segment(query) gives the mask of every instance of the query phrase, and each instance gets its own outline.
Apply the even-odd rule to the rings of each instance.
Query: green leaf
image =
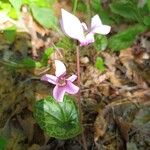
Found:
[[[141,16],[139,11],[136,5],[129,1],[121,2],[123,1],[117,1],[112,3],[111,2],[110,7],[112,12],[117,14],[118,15],[122,16],[123,17],[132,21],[135,20],[133,21],[137,21],[141,23],[142,21],[142,16]]]
[[[10,17],[14,19],[17,19],[18,18],[17,13],[15,9],[15,8],[12,7],[11,4],[7,3],[0,2],[0,14],[1,12],[6,14]]]
[[[101,51],[105,50],[108,44],[108,40],[107,40],[106,36],[101,35],[97,35],[95,39],[96,39],[94,44],[94,48],[95,47],[97,51]]]
[[[29,57],[28,57],[24,59],[20,62],[20,64],[19,65],[25,68],[35,68],[36,66],[36,61]]]
[[[0,136],[0,150],[5,150],[7,145],[7,141],[4,137]]]
[[[5,12],[7,14],[11,9],[11,5],[8,3],[6,3],[0,2],[0,10],[1,12]]]
[[[18,16],[16,10],[13,8],[12,7],[8,14],[8,16],[14,19],[18,19]]]
[[[57,0],[23,0],[23,3],[30,5],[32,3],[33,3],[40,7],[49,7],[53,5],[56,1]]]
[[[150,16],[144,16],[144,21],[143,21],[146,26],[150,26]]]
[[[101,57],[97,57],[96,60],[96,61],[95,65],[97,69],[103,72],[105,70],[104,61]]]
[[[30,4],[30,5],[34,19],[40,24],[46,28],[50,28],[57,29],[57,21],[56,17],[55,17],[52,9],[48,8],[44,8],[40,7],[33,3]]]
[[[20,9],[23,3],[23,0],[9,0],[9,1],[14,8],[15,8],[17,12],[20,12]]]
[[[48,1],[46,0],[29,0],[29,3],[33,3],[41,7],[48,7],[49,5]]]
[[[137,35],[145,31],[147,28],[148,27],[144,26],[138,24],[136,25],[135,25],[121,32],[120,32],[117,34],[113,36],[109,39],[108,47],[113,51],[119,51],[125,48],[127,48],[132,45]]]
[[[44,52],[42,56],[42,58],[40,62],[42,65],[42,66],[46,66],[51,55],[54,51],[54,48],[47,48]]]
[[[52,97],[50,96],[46,98],[36,102],[35,104],[34,111],[34,116],[36,120],[40,126],[50,137],[54,137],[60,139],[68,139],[76,136],[81,133],[81,128],[79,118],[79,114],[77,106],[73,98],[69,96],[65,96],[63,102],[58,102]]]
[[[150,13],[150,0],[147,0],[147,5]]]
[[[4,36],[6,39],[8,41],[12,43],[13,43],[16,37],[16,31],[17,33],[16,28],[17,27],[11,26],[13,27],[5,28],[7,29],[3,30]]]
[[[52,5],[56,2],[58,1],[56,0],[47,0],[50,5]],[[42,0],[40,0],[40,1],[41,1]]]

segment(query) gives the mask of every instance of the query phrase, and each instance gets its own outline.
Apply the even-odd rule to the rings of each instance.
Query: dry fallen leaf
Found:
[[[119,78],[115,73],[116,72],[108,72],[106,73],[107,77],[107,79],[108,77],[113,86],[119,87],[122,86],[121,80]]]
[[[136,63],[140,61],[136,61],[132,53],[132,49],[130,48],[127,49],[122,51],[121,50],[120,57],[119,55],[120,60],[122,63],[126,68],[126,75],[131,81],[136,83],[138,85],[145,88],[148,87],[147,83],[145,81],[145,77],[146,79],[149,77],[147,77],[148,72],[144,71],[144,68],[142,68],[141,69],[140,64]]]
[[[116,118],[115,119],[116,123],[120,132],[122,139],[126,142],[128,142],[129,138],[129,132],[132,127],[132,124],[127,122],[122,119],[124,118],[118,117]]]
[[[104,117],[103,111],[99,111],[98,117],[97,115],[95,122],[94,123],[94,131],[95,129],[94,136],[94,141],[95,143],[99,140],[98,139],[103,137],[106,131],[107,127],[107,122],[105,118]]]
[[[40,146],[36,144],[33,144],[32,146],[27,149],[28,150],[40,150]]]
[[[102,54],[105,59],[105,64],[109,69],[110,71],[114,72],[116,69],[116,65],[115,67],[116,63],[116,59],[117,59],[115,55],[114,54],[110,54],[105,52],[106,53],[103,52]]]

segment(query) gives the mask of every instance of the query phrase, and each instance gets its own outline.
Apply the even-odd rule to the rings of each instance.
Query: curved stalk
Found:
[[[84,134],[84,131],[82,123],[83,118],[82,114],[81,103],[81,91],[80,86],[81,88],[80,84],[81,86],[80,82],[81,84],[80,75],[80,53],[78,45],[76,48],[77,63],[77,69],[78,83],[79,91],[77,97],[78,101],[78,105],[80,114],[80,122],[82,130],[82,138],[83,146],[84,150],[87,150],[87,146],[86,141]]]

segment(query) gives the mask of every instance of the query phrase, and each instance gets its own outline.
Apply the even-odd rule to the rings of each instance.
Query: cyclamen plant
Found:
[[[46,74],[41,77],[41,81],[46,81],[55,85],[55,86],[53,90],[53,96],[54,97],[50,96],[42,100],[37,102],[35,106],[35,111],[34,115],[41,128],[48,134],[52,137],[58,138],[61,139],[66,139],[71,138],[81,133],[82,115],[81,111],[80,94],[80,53],[78,45],[76,48],[77,62],[77,76],[74,74],[69,77],[67,77],[65,64],[59,60],[55,60],[55,77],[54,75]],[[98,34],[102,34],[105,35],[109,33],[111,28],[111,27],[107,25],[103,25],[101,20],[98,15],[95,15],[91,20],[91,25],[89,29],[87,27],[85,23],[81,23],[79,19],[77,17],[63,9],[61,9],[61,25],[62,29],[66,35],[73,39],[78,40],[80,44],[80,46],[86,46],[94,42],[94,35],[98,33]],[[70,97],[66,96],[65,93],[70,94],[77,94],[78,92],[78,108],[75,101],[72,97]],[[84,149],[87,150],[86,146],[83,131],[82,134],[82,140],[84,144]],[[78,77],[78,86],[74,85],[73,83]]]
[[[103,25],[98,15],[93,16],[91,22],[91,27],[89,31],[85,23],[81,23],[79,19],[75,16],[63,9],[61,9],[62,16],[61,21],[61,25],[62,29],[66,35],[70,37],[79,41],[80,42],[80,46],[85,46],[89,44],[94,42],[94,34],[98,33],[101,34],[105,35],[109,33],[111,28],[111,27],[107,25]],[[47,81],[57,86],[53,89],[53,97],[58,101],[62,103],[65,92],[69,94],[75,94],[79,91],[79,87],[75,86],[72,82],[78,77],[75,75],[70,76],[72,77],[66,78],[66,68],[64,64],[60,61],[59,60],[55,60],[55,65],[56,69],[55,74],[56,76],[51,75],[47,74],[41,77],[41,80]],[[87,31],[87,34],[83,31]]]

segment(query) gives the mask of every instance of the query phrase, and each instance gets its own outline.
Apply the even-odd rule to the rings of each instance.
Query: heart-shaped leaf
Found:
[[[34,116],[40,126],[49,136],[54,137],[60,139],[66,139],[71,138],[76,136],[81,132],[81,128],[79,118],[79,112],[76,104],[73,98],[69,96],[65,96],[63,102],[58,102],[52,97],[50,96],[46,98],[36,102],[35,104],[34,111]]]

